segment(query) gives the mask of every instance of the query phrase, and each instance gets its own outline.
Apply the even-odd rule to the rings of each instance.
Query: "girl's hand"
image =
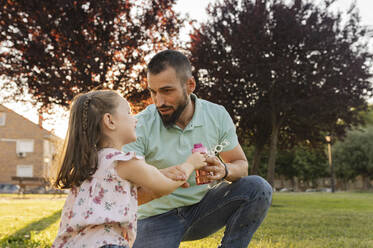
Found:
[[[194,169],[199,169],[207,165],[206,160],[206,154],[203,154],[199,152],[196,152],[189,156],[186,162],[192,165],[193,165]]]

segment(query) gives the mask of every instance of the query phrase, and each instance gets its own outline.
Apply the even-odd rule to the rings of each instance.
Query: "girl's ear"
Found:
[[[113,118],[111,114],[109,113],[105,113],[102,118],[102,121],[104,125],[104,127],[110,130],[115,130],[116,128],[114,124]]]

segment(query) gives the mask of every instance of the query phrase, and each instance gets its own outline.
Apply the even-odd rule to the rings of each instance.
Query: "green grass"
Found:
[[[273,204],[265,220],[256,233],[249,247],[258,248],[296,248],[300,247],[313,248],[373,248],[373,193],[367,193],[276,193],[273,200]],[[28,196],[24,199],[14,195],[0,195],[0,247],[18,248],[25,247],[50,247],[57,232],[60,213],[64,202],[64,198],[39,195]],[[182,243],[180,248],[208,248],[217,247],[225,230],[221,230],[215,234],[202,240]]]

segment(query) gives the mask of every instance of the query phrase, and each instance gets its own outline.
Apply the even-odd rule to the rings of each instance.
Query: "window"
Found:
[[[50,147],[51,145],[49,141],[48,140],[44,140],[43,143],[43,148],[44,156],[48,156],[51,155],[51,151]]]
[[[34,140],[17,140],[16,151],[18,153],[34,152]]]
[[[33,166],[31,165],[17,165],[17,171],[16,173],[17,177],[33,177]]]
[[[0,126],[5,126],[6,117],[6,113],[4,112],[0,112]]]

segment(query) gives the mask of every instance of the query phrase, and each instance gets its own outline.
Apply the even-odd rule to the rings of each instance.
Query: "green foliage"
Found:
[[[319,150],[309,150],[309,148],[302,147],[298,147],[295,151],[293,165],[296,169],[298,171],[297,176],[301,179],[305,181],[310,181],[315,182],[316,179],[324,177],[328,175],[327,168],[328,170],[327,158],[324,152]]]
[[[267,148],[261,157],[259,164],[258,170],[255,174],[260,176],[265,177],[267,169],[267,162],[268,158],[267,154]],[[251,161],[253,160],[254,152],[254,147],[252,146],[243,145],[242,147],[246,157],[248,159],[249,163],[249,172],[252,165]]]
[[[362,112],[361,114],[365,122],[365,125],[368,126],[373,126],[373,105],[369,105],[367,111]]]
[[[236,122],[242,134],[249,134],[249,144],[269,143],[272,128],[277,124],[281,125],[279,145],[296,145],[300,141],[308,140],[321,146],[324,140],[323,133],[333,131],[336,136],[344,136],[347,127],[361,123],[359,111],[366,108],[366,99],[372,92],[370,65],[373,54],[367,50],[363,40],[367,30],[361,26],[357,9],[353,8],[345,14],[343,22],[342,13],[332,13],[329,8],[330,1],[324,0],[317,4],[313,1],[300,0],[294,1],[253,1],[226,0],[217,2],[208,8],[209,19],[191,34],[191,60],[195,68],[195,77],[198,82],[198,94],[205,98],[225,106]]]
[[[354,130],[349,133],[346,138],[343,142],[338,142],[334,145],[333,149],[334,165],[336,169],[336,175],[340,178],[347,180],[353,180],[356,176],[361,175],[368,178],[373,179],[373,127],[369,127],[360,131],[361,130]]]
[[[177,36],[184,19],[172,10],[175,0],[145,0],[141,1],[129,0],[88,0],[82,1],[60,0],[49,1],[29,0],[26,1],[1,1],[0,16],[0,75],[1,81],[0,88],[10,94],[8,98],[24,99],[24,91],[30,93],[34,99],[47,109],[53,104],[68,106],[75,95],[98,87],[106,87],[121,91],[125,95],[133,100],[139,100],[149,95],[145,89],[145,57],[150,54],[163,48],[178,46]]]
[[[307,146],[299,146],[289,150],[278,151],[278,156],[276,162],[276,174],[279,176],[283,176],[287,179],[292,179],[295,177],[297,177],[305,182],[314,182],[318,179],[329,175],[329,170],[326,156],[324,151],[319,149],[313,149]],[[259,168],[258,175],[264,176],[267,168],[268,151],[267,149],[261,159]],[[244,147],[244,151],[246,155],[249,160],[253,157],[254,147]]]
[[[356,9],[352,8],[350,12],[334,14],[329,7],[332,1],[326,0],[317,2],[304,0],[290,1],[281,0],[253,1],[226,0],[217,2],[208,8],[209,20],[196,29],[191,36],[191,60],[196,70],[194,74],[198,82],[198,94],[206,99],[224,105],[235,121],[239,131],[249,144],[260,148],[264,145],[270,145],[267,179],[272,185],[275,171],[276,148],[287,149],[306,141],[320,147],[324,146],[324,134],[331,131],[335,137],[343,137],[348,129],[363,122],[359,113],[367,107],[366,99],[372,94],[372,85],[369,79],[372,75],[370,69],[372,54],[364,43],[366,28],[359,23],[359,16]]]

